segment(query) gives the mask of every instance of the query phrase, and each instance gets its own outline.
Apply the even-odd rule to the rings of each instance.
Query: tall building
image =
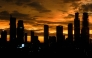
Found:
[[[6,30],[2,30],[1,35],[1,39],[3,40],[1,40],[4,44],[7,40],[7,31]]]
[[[48,44],[49,34],[49,26],[48,25],[44,25],[44,43],[47,44]]]
[[[63,33],[63,26],[56,26],[56,35],[57,43],[62,44],[63,44],[64,40]]]
[[[0,45],[0,46],[5,47],[6,47],[7,41],[7,31],[6,30],[2,30],[1,34]]]
[[[16,38],[16,18],[14,16],[13,18],[11,14],[10,16],[10,42],[14,42]]]
[[[73,25],[74,24],[70,23],[68,25],[68,42],[70,45],[73,41]]]
[[[82,20],[83,18],[82,25],[81,36],[83,45],[86,46],[84,45],[89,44],[89,24],[88,17],[88,13],[84,12],[83,15]]]
[[[74,26],[74,40],[77,45],[80,41],[80,22],[79,17],[79,13],[77,13],[79,12],[75,13]]]
[[[34,41],[34,38],[35,34],[34,36],[35,33],[32,29],[31,32],[31,43],[35,42]]]
[[[17,37],[18,43],[22,44],[24,41],[24,27],[23,20],[19,20],[18,22],[17,29]]]

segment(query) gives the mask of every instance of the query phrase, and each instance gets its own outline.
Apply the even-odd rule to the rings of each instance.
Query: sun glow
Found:
[[[44,42],[44,36],[38,36],[38,40],[42,43]],[[67,38],[67,35],[68,33],[66,29],[63,33],[65,34],[65,38]],[[27,41],[30,42],[31,40],[31,36],[27,36]],[[8,34],[7,36],[7,41],[9,41],[10,40],[10,36]],[[89,33],[92,34],[92,30],[90,30]],[[55,33],[53,32],[50,33],[54,33],[54,37],[55,35]],[[74,30],[73,33],[74,35]],[[1,38],[1,34],[0,36]],[[91,35],[90,37],[92,37]]]

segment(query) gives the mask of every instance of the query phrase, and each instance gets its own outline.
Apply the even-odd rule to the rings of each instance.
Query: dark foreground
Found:
[[[55,57],[90,57],[88,56],[92,57],[92,49],[86,49],[80,48],[68,47],[64,48],[66,47],[62,48],[54,48],[56,49],[52,48],[39,48],[37,49],[33,48],[35,49],[29,48],[15,48],[17,49],[13,48],[12,48],[3,49],[5,48],[1,49],[0,50],[1,57],[3,55],[7,55],[11,56],[9,55],[13,56],[11,55],[19,56],[23,56],[36,57],[50,57],[48,56]]]

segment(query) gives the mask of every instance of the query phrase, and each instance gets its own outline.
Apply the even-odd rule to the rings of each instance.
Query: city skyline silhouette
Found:
[[[79,13],[77,12],[77,13],[75,13],[75,19],[74,19],[75,21],[74,21],[74,24],[73,23],[68,23],[67,26],[68,26],[68,24],[72,24],[72,27],[73,29],[72,29],[72,33],[73,33],[73,39],[75,35],[74,35],[75,30],[73,25],[76,23],[76,20],[75,19],[77,18],[79,20],[79,26],[80,26],[80,18],[79,18]],[[28,32],[25,32],[25,27],[24,26],[23,20],[18,20],[18,21],[22,21],[22,26],[23,26],[24,30],[25,33],[27,33],[27,38],[29,39],[27,41],[29,41],[30,42],[31,41],[31,37],[30,36],[31,35],[30,32],[31,30],[29,30],[29,33]],[[64,26],[63,25],[57,25],[57,26],[55,26],[57,28],[57,26],[62,26],[63,30],[62,31],[65,36],[65,39],[68,38],[68,33],[70,33],[68,32],[68,27],[67,27],[67,34],[64,34],[64,28],[63,28]],[[17,26],[15,28],[17,28],[19,23],[16,21],[17,18],[14,17],[12,17],[12,15],[10,15],[10,20],[11,18],[13,19],[14,18],[15,19],[15,26]],[[49,31],[48,35],[49,34],[49,36],[56,36],[57,35],[56,32],[55,33],[54,35],[50,35],[50,31],[49,28],[50,26],[48,24],[44,24],[44,26],[47,25],[48,26],[48,31]],[[10,34],[9,34],[9,30],[7,34],[7,41],[9,41],[10,40],[10,37],[9,38]],[[38,40],[43,43],[44,40],[44,32],[43,32],[43,35],[41,35],[42,36],[42,41],[40,41],[41,39]],[[17,34],[19,34],[20,32],[19,33],[16,31],[16,33],[15,32],[16,36],[15,37],[19,36]],[[4,31],[4,30],[7,31],[7,29],[1,29],[1,32]],[[79,30],[81,34],[81,30],[83,28],[79,27],[80,28]],[[89,36],[91,41],[91,37],[90,36],[91,34],[89,33]],[[35,35],[36,32],[35,31],[34,29],[32,29],[35,32],[34,35]],[[47,28],[43,27],[43,29],[47,29]],[[37,35],[36,36],[39,36],[38,38],[41,36]],[[90,20],[88,19],[88,21]],[[10,22],[9,25],[10,25]],[[76,16],[78,16],[76,17]],[[16,30],[18,30],[16,29]],[[90,29],[89,30],[90,31]],[[40,34],[38,33],[38,34]],[[89,15],[88,16],[89,16]],[[78,18],[77,17],[78,17]],[[17,23],[16,22],[17,22]],[[75,25],[76,26],[76,25]],[[17,33],[17,34],[16,33]],[[9,36],[8,36],[9,35]]]
[[[92,16],[90,15],[92,15],[90,4],[91,6],[91,1],[89,0],[83,1],[85,0],[79,1],[81,0],[72,0],[74,1],[70,0],[69,1],[61,0],[53,1],[55,0],[48,1],[50,0],[46,1],[48,0],[40,1],[36,1],[38,0],[33,1],[29,0],[25,1],[26,0],[21,1],[9,0],[10,1],[4,0],[5,1],[0,1],[1,2],[0,7],[1,5],[0,11],[1,9],[0,14],[0,29],[4,29],[4,28],[8,30],[9,33],[9,18],[11,13],[13,17],[16,17],[18,23],[18,19],[19,21],[20,19],[24,21],[25,30],[28,30],[25,32],[29,32],[29,31],[34,29],[35,30],[37,35],[43,35],[43,24],[48,24],[50,27],[49,26],[50,30],[50,34],[52,35],[54,34],[55,36],[55,27],[58,25],[63,25],[64,27],[64,33],[67,34],[68,34],[67,31],[67,24],[71,22],[73,23],[74,18],[74,14],[75,12],[79,12],[81,14],[79,15],[81,19],[82,15],[82,14],[84,11],[89,13],[90,30],[91,35],[92,33],[91,25],[92,19],[91,21]],[[63,7],[64,6],[66,7]],[[92,38],[92,35],[91,36]]]
[[[38,39],[39,36],[35,35],[35,31],[34,30],[30,30],[30,36],[31,42],[28,42],[27,39],[28,34],[24,31],[24,27],[25,29],[23,22],[23,20],[18,20],[18,22],[16,25],[16,19],[14,16],[13,18],[11,14],[10,17],[10,33],[9,31],[10,35],[10,39],[11,40],[7,41],[7,32],[6,30],[2,30],[1,34],[0,43],[0,49],[5,48],[9,48],[7,49],[11,48],[17,51],[12,51],[14,52],[18,52],[23,54],[27,53],[26,52],[31,54],[46,55],[43,53],[48,53],[49,56],[49,53],[56,54],[61,53],[59,52],[64,53],[62,56],[66,55],[73,56],[91,56],[92,51],[91,47],[92,49],[92,43],[89,36],[90,36],[89,31],[89,21],[88,21],[89,19],[88,18],[89,16],[87,12],[84,12],[82,18],[83,22],[82,20],[82,28],[80,28],[80,23],[79,14],[77,11],[75,14],[74,23],[74,27],[73,26],[73,23],[70,23],[66,26],[68,26],[68,36],[69,37],[65,38],[65,34],[63,34],[63,30],[64,30],[62,25],[56,26],[56,36],[50,36],[49,33],[49,25],[45,24],[43,28],[44,28],[44,43],[40,43],[40,41]],[[73,34],[73,28],[74,28],[74,35]],[[17,49],[21,49],[22,50],[17,50]]]
[[[53,57],[57,56],[56,57],[92,57],[92,19],[92,1],[90,0],[38,0],[40,1],[36,0],[0,0],[0,52],[1,56],[6,54],[14,57],[17,56],[42,57],[49,57],[49,56]]]

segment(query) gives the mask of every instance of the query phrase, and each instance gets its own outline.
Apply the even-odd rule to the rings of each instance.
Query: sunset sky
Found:
[[[74,19],[75,12],[79,12],[80,14],[80,19],[82,22],[82,13],[85,11],[89,13],[89,20],[90,26],[89,24],[90,29],[90,33],[92,34],[91,30],[92,32],[92,0],[0,0],[0,29],[4,29],[9,30],[9,14],[11,14],[18,20],[22,19],[24,22],[25,30],[35,30],[36,34],[40,36],[43,35],[43,26],[44,24],[48,24],[49,26],[50,31],[50,35],[55,35],[55,30],[56,26],[60,25],[64,26],[64,34],[67,34],[67,27],[68,23],[71,23],[69,22],[73,23]]]

